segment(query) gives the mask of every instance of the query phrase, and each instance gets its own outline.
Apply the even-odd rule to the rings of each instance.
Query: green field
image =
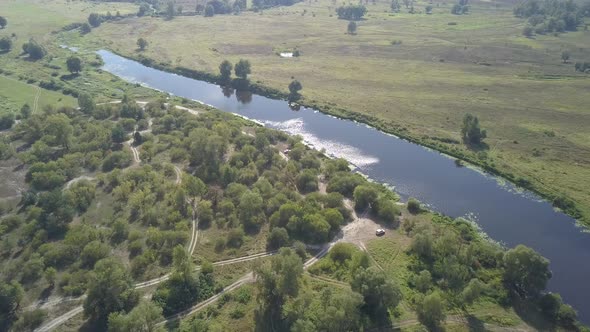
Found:
[[[26,103],[30,105],[33,110],[41,110],[45,105],[64,106],[73,106],[77,105],[75,99],[70,96],[65,96],[60,93],[45,90],[33,85],[28,84],[5,76],[0,76],[0,109],[3,111],[17,111]]]
[[[304,103],[315,105],[337,114],[343,110],[375,116],[375,125],[439,149],[450,152],[517,178],[526,178],[535,189],[549,196],[565,193],[581,207],[586,216],[590,216],[590,167],[590,122],[588,85],[590,77],[575,72],[572,62],[588,60],[589,31],[582,31],[528,38],[521,36],[525,21],[514,17],[509,2],[473,2],[469,15],[450,15],[451,3],[435,3],[432,16],[424,14],[425,1],[416,3],[417,14],[391,14],[388,1],[377,1],[375,5],[369,4],[366,19],[359,22],[357,35],[345,35],[347,21],[336,19],[332,1],[321,0],[258,12],[245,12],[237,16],[222,15],[209,18],[198,16],[177,17],[169,21],[158,18],[132,18],[104,25],[82,38],[77,32],[66,34],[64,40],[69,44],[90,49],[105,47],[129,56],[138,56],[136,39],[143,36],[150,44],[143,55],[174,67],[178,65],[216,74],[223,58],[235,62],[242,57],[252,62],[252,80],[286,92],[292,76],[303,83]],[[477,114],[488,133],[488,150],[479,153],[459,144],[442,143],[449,139],[460,140],[460,122],[466,112]],[[295,49],[301,50],[301,58],[281,59],[276,52]],[[563,49],[571,52],[570,63],[563,64],[560,58]],[[391,45],[394,40],[402,44]]]

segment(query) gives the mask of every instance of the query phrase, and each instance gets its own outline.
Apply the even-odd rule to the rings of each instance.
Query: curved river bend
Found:
[[[560,293],[566,302],[574,306],[583,322],[590,323],[590,234],[581,232],[572,218],[560,212],[555,211],[549,203],[541,200],[535,194],[518,192],[513,185],[500,183],[496,178],[470,168],[456,166],[454,160],[437,152],[384,133],[363,124],[337,118],[309,109],[291,110],[287,102],[259,96],[232,95],[216,85],[157,70],[119,56],[102,49],[99,53],[105,64],[103,69],[130,82],[138,83],[178,96],[199,101],[224,111],[234,113],[261,122],[267,126],[303,136],[306,142],[318,149],[324,148],[329,155],[345,158],[362,172],[378,182],[395,185],[395,191],[405,198],[412,196],[429,205],[432,209],[453,217],[463,216],[475,220],[490,237],[511,247],[521,243],[531,247],[550,260],[553,276],[549,283],[549,289]]]

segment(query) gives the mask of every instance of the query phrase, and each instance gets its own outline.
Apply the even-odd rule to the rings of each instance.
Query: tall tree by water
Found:
[[[235,72],[236,76],[245,80],[247,77],[251,72],[251,66],[249,61],[248,60],[240,59],[238,63],[235,66]]]
[[[224,60],[219,66],[220,74],[222,82],[226,83],[230,81],[231,76],[233,68],[233,66],[228,60]]]
[[[487,131],[481,129],[479,123],[478,117],[468,113],[464,115],[461,132],[463,139],[467,142],[473,144],[480,144],[483,139],[487,137]]]
[[[532,249],[523,245],[518,245],[517,247],[506,252],[504,256],[504,262],[505,270],[504,277],[505,281],[511,285],[516,292],[522,296],[527,297],[536,296],[545,288],[548,281],[551,277],[551,273],[549,269],[549,261],[537,253]]]

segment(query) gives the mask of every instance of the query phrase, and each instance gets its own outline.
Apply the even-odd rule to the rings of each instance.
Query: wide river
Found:
[[[524,244],[533,248],[551,261],[552,278],[548,286],[551,291],[559,292],[566,302],[574,306],[583,322],[590,323],[590,234],[581,232],[572,218],[553,209],[550,203],[542,200],[532,193],[519,191],[512,185],[475,169],[457,166],[452,158],[356,122],[336,118],[311,109],[292,110],[286,101],[272,99],[256,95],[247,96],[225,93],[219,86],[150,68],[102,49],[99,53],[105,64],[103,69],[130,82],[137,83],[178,96],[208,104],[223,111],[234,113],[261,122],[266,126],[302,136],[306,142],[318,149],[325,149],[327,154],[347,159],[363,173],[376,181],[394,186],[394,190],[404,198],[414,197],[427,204],[434,210],[453,217],[466,217],[477,222],[483,231],[493,239],[511,247]]]

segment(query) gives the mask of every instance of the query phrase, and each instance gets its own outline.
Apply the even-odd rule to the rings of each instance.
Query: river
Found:
[[[366,125],[333,117],[311,109],[302,108],[298,111],[292,110],[286,101],[272,99],[256,95],[232,94],[216,85],[153,69],[102,49],[99,53],[105,63],[103,69],[125,80],[189,99],[196,100],[222,110],[250,118],[267,126],[302,136],[306,142],[319,150],[324,149],[328,155],[347,159],[361,172],[377,182],[388,184],[403,198],[414,197],[427,204],[431,209],[453,217],[466,217],[477,222],[482,230],[493,239],[511,247],[521,243],[531,247],[550,260],[553,276],[548,285],[549,290],[559,292],[565,301],[578,310],[580,319],[586,323],[590,322],[590,236],[577,227],[573,218],[554,210],[550,203],[542,200],[533,193],[520,191],[512,185],[476,169],[457,166],[452,158],[418,145],[379,131]]]

